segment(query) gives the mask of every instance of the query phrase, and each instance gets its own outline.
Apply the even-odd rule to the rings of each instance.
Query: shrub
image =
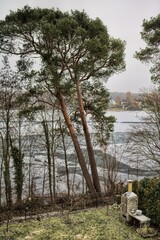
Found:
[[[160,177],[156,177],[152,178],[145,178],[140,181],[139,184],[138,192],[139,208],[140,209],[142,210],[144,214],[151,218],[151,222],[156,225],[160,225]]]

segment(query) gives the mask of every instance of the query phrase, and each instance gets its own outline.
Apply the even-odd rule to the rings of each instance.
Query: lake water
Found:
[[[107,116],[111,115],[115,116],[116,120],[116,122],[114,126],[114,132],[128,132],[134,124],[135,128],[137,124],[138,123],[142,122],[142,120],[141,118],[145,116],[145,112],[143,111],[108,111],[107,114]]]

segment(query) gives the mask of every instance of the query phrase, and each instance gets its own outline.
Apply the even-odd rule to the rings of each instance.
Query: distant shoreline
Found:
[[[117,112],[121,112],[122,110],[122,112],[127,111],[133,111],[131,112],[138,111],[144,111],[141,109],[133,109],[135,110],[130,109],[116,108],[111,108],[107,109],[107,111],[111,111],[115,112],[113,111]]]

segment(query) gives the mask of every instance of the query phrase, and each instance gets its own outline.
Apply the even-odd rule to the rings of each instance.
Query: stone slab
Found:
[[[149,222],[152,220],[144,215],[137,215],[129,214],[130,216],[138,220],[139,222],[140,220],[140,224],[144,224]]]

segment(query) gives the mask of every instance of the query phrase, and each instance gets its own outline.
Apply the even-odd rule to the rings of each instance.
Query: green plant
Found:
[[[15,182],[15,186],[17,198],[17,202],[21,202],[22,197],[23,183],[24,179],[23,168],[23,160],[24,154],[22,154],[21,149],[18,149],[15,145],[14,147],[11,143],[11,154],[13,158],[14,168],[15,172],[15,176],[14,180]]]
[[[139,186],[138,192],[139,202],[139,209],[141,209],[145,215],[146,214],[149,218],[150,217],[153,224],[159,225],[160,223],[160,177],[155,177],[151,179],[149,178],[145,178],[140,181]]]
[[[137,229],[137,232],[144,237],[149,237],[154,236],[158,233],[157,232],[154,228],[152,228],[148,225],[146,224],[140,228]]]

